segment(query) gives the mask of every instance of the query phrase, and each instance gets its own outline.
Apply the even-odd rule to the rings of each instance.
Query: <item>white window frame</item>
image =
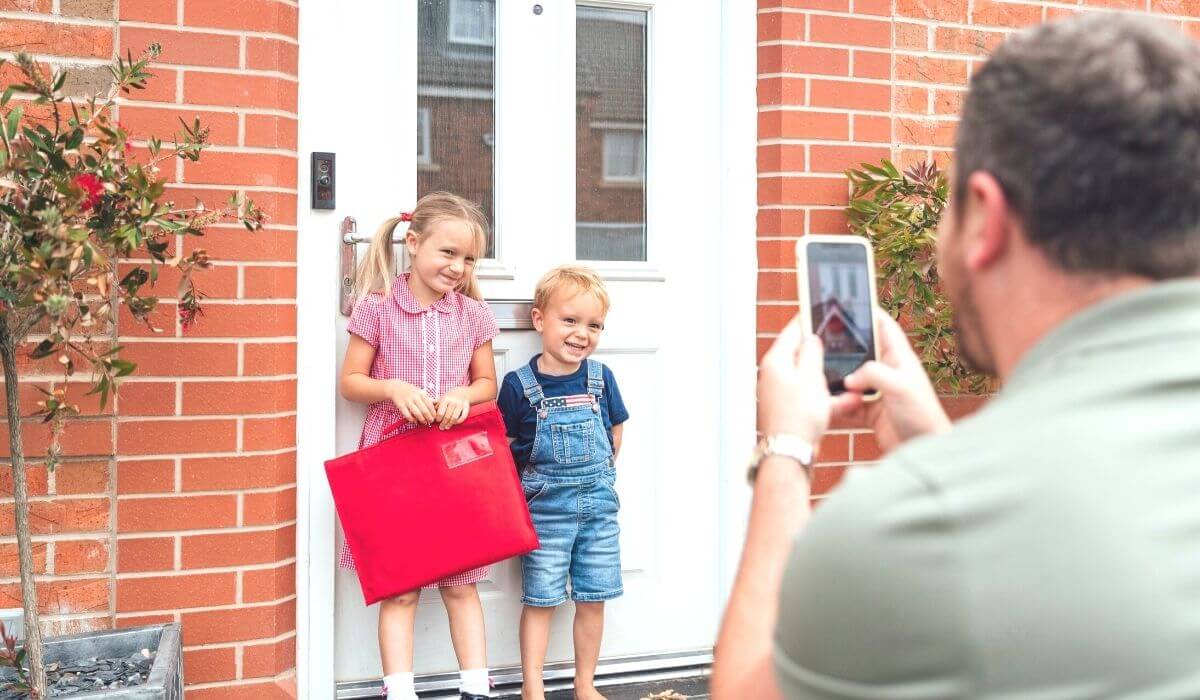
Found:
[[[492,36],[476,36],[456,34],[456,18],[461,13],[467,11],[462,5],[469,0],[450,0],[447,27],[447,38],[450,43],[479,46],[495,46],[495,7],[493,3],[493,20],[491,24]],[[485,32],[488,23],[484,22]]]
[[[602,182],[613,184],[641,184],[645,182],[646,162],[646,137],[645,130],[640,127],[630,126],[623,127],[607,127],[602,130]],[[639,173],[635,175],[614,174],[610,172],[610,160],[608,146],[608,140],[611,135],[635,132],[638,137],[638,149],[635,155],[634,169]]]
[[[420,107],[417,111],[417,126],[418,132],[417,136],[416,161],[417,165],[429,165],[433,163],[431,149],[431,112],[429,107]]]

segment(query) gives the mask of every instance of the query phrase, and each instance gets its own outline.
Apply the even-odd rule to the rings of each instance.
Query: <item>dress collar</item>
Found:
[[[408,280],[410,273],[406,272],[398,276],[393,283],[393,297],[401,309],[409,313],[417,314],[425,312],[428,308],[422,308],[409,287]],[[445,294],[428,307],[443,313],[453,312],[454,304],[451,296],[457,293],[452,291]]]

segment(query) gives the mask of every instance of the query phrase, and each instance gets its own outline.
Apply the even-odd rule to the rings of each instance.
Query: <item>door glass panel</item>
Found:
[[[646,173],[646,57],[647,15],[645,11],[581,6],[577,8],[576,81],[577,100],[576,165],[576,258],[591,260],[646,261],[645,187]]]
[[[418,91],[417,178],[418,196],[440,190],[455,193],[481,204],[490,224],[494,224],[494,130],[495,0],[418,0]],[[488,257],[494,257],[494,235],[489,237]]]

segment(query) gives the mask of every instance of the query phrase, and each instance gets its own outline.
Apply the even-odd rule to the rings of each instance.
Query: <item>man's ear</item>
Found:
[[[531,313],[531,317],[533,324],[535,330],[540,333],[543,331],[544,319],[541,310],[536,307],[533,307]]]
[[[1013,226],[1015,220],[1009,207],[1003,188],[994,176],[984,171],[976,171],[969,176],[966,184],[968,204],[964,224],[964,261],[969,270],[978,271],[989,267],[1002,258],[1011,243],[1010,237],[1016,233]]]

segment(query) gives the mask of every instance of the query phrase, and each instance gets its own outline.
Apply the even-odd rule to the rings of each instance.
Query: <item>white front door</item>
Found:
[[[337,151],[337,217],[306,219],[328,225],[349,214],[368,235],[383,218],[411,206],[421,192],[444,188],[482,202],[494,220],[493,256],[479,267],[489,299],[531,299],[537,277],[554,265],[579,260],[606,278],[613,304],[596,358],[612,367],[631,415],[617,465],[625,596],[609,604],[602,655],[607,657],[710,648],[720,613],[720,510],[722,282],[719,199],[722,195],[721,4],[719,0],[620,2],[404,0],[394,3],[339,3],[336,12],[318,8],[323,21],[302,26],[302,115],[344,125],[327,131],[302,127],[302,148]],[[380,677],[376,636],[377,606],[365,607],[353,573],[338,571],[333,584],[335,677],[339,683]],[[518,665],[519,565],[506,561],[480,587],[487,619],[489,664],[493,667]],[[456,669],[443,606],[435,592],[424,594],[417,619],[415,665],[418,674]],[[535,333],[506,330],[495,343],[498,375],[525,363],[539,347]],[[355,449],[364,408],[338,400],[336,453]],[[548,661],[571,659],[570,604],[556,615]],[[300,616],[321,631],[321,575],[312,575]],[[308,556],[310,562],[332,563],[325,549],[341,539],[318,532],[306,536],[320,551]],[[320,529],[326,508],[319,494],[309,499],[311,526]],[[345,318],[335,319],[337,364],[345,348]],[[312,65],[327,54],[329,68]]]

